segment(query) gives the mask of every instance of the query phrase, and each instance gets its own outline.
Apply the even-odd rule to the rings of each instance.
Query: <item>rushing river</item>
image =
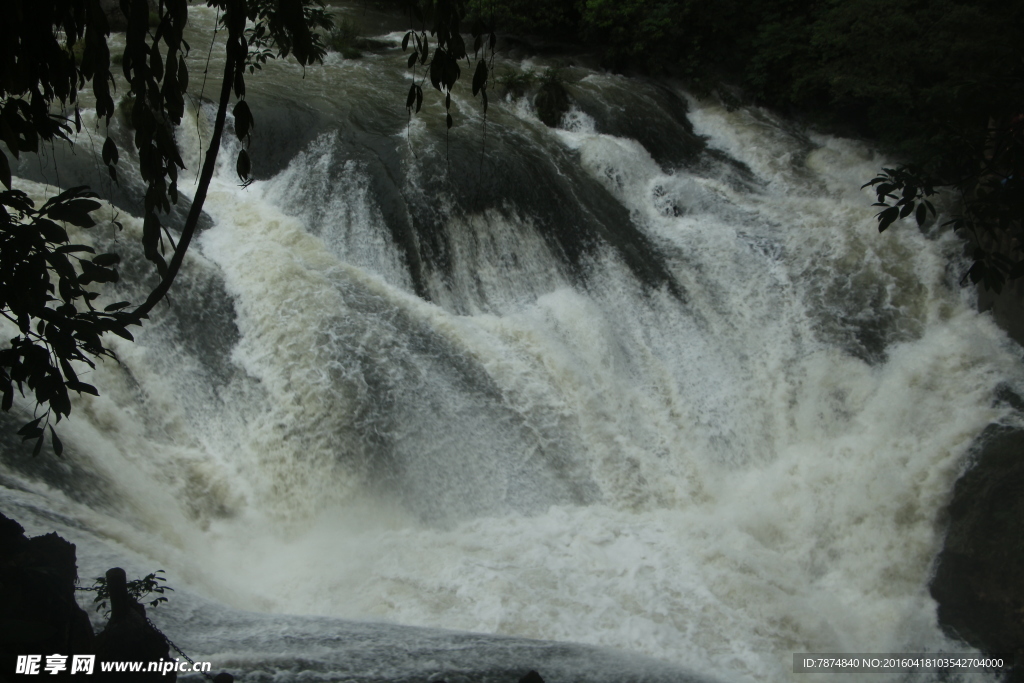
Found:
[[[965,652],[941,633],[926,585],[942,540],[941,513],[976,435],[1007,412],[993,397],[999,383],[1022,387],[1019,351],[957,285],[958,240],[939,227],[898,224],[880,237],[863,183],[885,162],[859,143],[808,132],[763,112],[695,100],[673,84],[637,81],[560,63],[573,107],[555,130],[541,124],[528,98],[492,96],[486,121],[465,87],[452,98],[456,124],[447,137],[437,93],[410,122],[403,105],[408,79],[396,32],[384,34],[393,46],[351,61],[332,53],[322,68],[275,62],[249,80],[256,182],[242,190],[233,171],[237,141],[226,142],[205,209],[209,218],[170,297],[132,343],[109,339],[121,363],[102,362],[88,379],[103,395],[76,399],[71,420],[60,425],[66,456],[32,459],[11,433],[25,414],[4,421],[0,508],[36,534],[56,530],[77,543],[83,578],[118,563],[135,576],[163,567],[175,592],[151,616],[186,652],[252,680],[505,680],[536,667],[552,683],[563,681],[679,681],[689,674],[725,681],[825,681],[792,671],[793,652]],[[124,232],[100,227],[78,237],[124,255],[123,283],[140,282],[150,269],[138,252],[140,187],[122,160],[122,188],[109,188],[95,158],[105,133],[82,134],[73,153],[59,149],[14,168],[37,198],[47,196],[41,181],[69,185],[91,181],[117,205]],[[208,107],[177,131],[191,179],[209,134]],[[194,6],[192,83],[198,94],[213,11]],[[498,58],[498,69],[543,71],[547,62]],[[441,629],[554,641],[546,643],[449,633]],[[110,130],[127,144],[131,135],[116,116]],[[122,283],[117,299],[145,297]]]

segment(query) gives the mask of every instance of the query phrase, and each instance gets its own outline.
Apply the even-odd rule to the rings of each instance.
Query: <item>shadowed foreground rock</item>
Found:
[[[54,533],[28,538],[20,524],[0,514],[0,619],[0,681],[16,680],[18,655],[29,655],[43,657],[36,664],[36,671],[25,674],[27,679],[43,676],[47,680],[83,680],[83,672],[70,673],[70,655],[96,654],[96,661],[93,674],[87,678],[94,681],[175,681],[177,676],[173,671],[126,674],[122,672],[103,674],[99,662],[112,661],[150,662],[170,659],[168,642],[146,621],[145,608],[129,596],[124,569],[116,568],[107,571],[107,583],[110,595],[111,618],[102,632],[95,637],[88,615],[75,600],[77,576],[76,546]],[[63,668],[52,673],[44,669],[48,655],[64,655]]]
[[[93,653],[94,634],[87,614],[78,605],[75,599],[75,584],[77,579],[76,546],[53,533],[30,538],[26,537],[20,524],[0,514],[0,592],[3,596],[0,605],[0,681],[15,671],[17,655],[26,654],[43,655],[55,653],[72,655]],[[70,675],[66,672],[45,675],[47,680],[63,680]]]
[[[570,98],[563,84],[556,81],[549,81],[542,85],[534,100],[538,118],[549,127],[557,127],[565,113],[570,110]]]
[[[936,573],[930,586],[932,596],[937,600],[939,622],[947,633],[987,653],[1015,653],[1017,666],[1010,680],[1021,680],[1021,663],[1024,659],[1024,510],[1024,431],[998,425],[990,425],[979,439],[980,445],[975,465],[957,481],[948,511],[949,525],[944,547],[938,558]]]

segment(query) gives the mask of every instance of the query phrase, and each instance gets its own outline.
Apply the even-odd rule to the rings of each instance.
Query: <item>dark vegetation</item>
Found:
[[[359,33],[355,22],[348,18],[335,19],[334,25],[325,36],[325,43],[328,49],[338,53],[347,59],[355,59],[363,56],[357,45]]]

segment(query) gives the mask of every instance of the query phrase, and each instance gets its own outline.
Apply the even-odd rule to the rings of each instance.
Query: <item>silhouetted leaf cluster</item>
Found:
[[[467,14],[466,0],[407,0],[408,12],[422,26],[418,31],[412,30],[406,33],[402,42],[403,51],[413,48],[406,65],[412,70],[418,65],[426,65],[426,75],[433,87],[445,95],[446,127],[450,129],[454,123],[451,114],[451,95],[452,89],[461,76],[460,60],[465,59],[468,66],[472,65],[461,31],[461,25]],[[473,96],[480,94],[485,114],[488,106],[487,87],[490,70],[485,59],[480,58],[480,51],[489,49],[493,55],[497,40],[493,27],[478,18],[472,25],[474,56],[479,59],[474,73],[472,85]],[[414,81],[409,90],[406,101],[406,106],[410,113],[419,112],[423,101],[422,83],[416,83],[414,69]],[[435,43],[431,52],[431,36]]]
[[[166,577],[157,575],[165,572],[161,569],[147,575],[143,578],[127,581],[126,585],[129,597],[138,602],[154,607],[169,600],[162,594],[168,591],[174,591],[171,587],[164,585]],[[110,598],[106,577],[97,577],[91,587],[77,590],[89,590],[97,592],[93,602],[97,603],[96,611],[105,610],[104,617],[109,619],[110,611],[106,610],[107,602]],[[155,599],[147,600],[152,593],[159,595]]]
[[[0,349],[0,387],[3,411],[11,410],[15,389],[23,396],[27,394],[46,411],[21,428],[18,433],[25,440],[36,440],[33,455],[41,451],[45,428],[49,426],[54,450],[59,456],[64,448],[50,425],[51,415],[56,423],[71,413],[70,390],[98,395],[94,386],[81,381],[75,363],[95,367],[90,356],[114,356],[103,344],[100,336],[107,331],[130,340],[134,339],[126,327],[139,321],[123,310],[129,302],[119,302],[98,311],[93,304],[100,294],[88,285],[118,282],[118,254],[108,253],[87,257],[95,251],[88,246],[71,242],[65,225],[90,228],[95,225],[90,213],[101,206],[85,187],[74,187],[50,199],[39,208],[20,190],[0,191],[0,314],[16,325],[20,334],[10,340],[10,348]]]
[[[905,166],[897,169],[883,168],[881,173],[861,187],[872,187],[878,198],[874,206],[887,207],[877,214],[879,232],[883,232],[896,220],[908,217],[913,214],[918,226],[923,226],[929,212],[934,217],[936,212],[933,204],[925,198],[935,194],[934,181],[922,177],[920,171]]]
[[[77,104],[78,91],[87,80],[92,80],[98,115],[103,116],[112,114],[114,106],[110,93],[109,53],[105,38],[109,31],[106,17],[95,2],[94,12],[83,2],[24,0],[6,0],[0,27],[0,135],[15,158],[22,152],[36,152],[40,142],[58,138],[67,139],[73,123],[78,131],[81,125]],[[52,113],[49,106],[55,101],[75,106],[73,120]],[[76,61],[74,46],[84,40],[80,63]],[[2,177],[9,178],[8,160],[3,159]]]
[[[965,141],[960,142],[958,164],[948,164],[947,178],[943,180],[930,176],[917,166],[886,168],[863,187],[873,187],[877,200],[875,206],[884,207],[876,216],[880,233],[896,221],[913,215],[919,227],[924,224],[929,214],[936,215],[935,207],[927,198],[936,194],[937,188],[944,187],[957,193],[958,209],[948,223],[968,240],[971,265],[961,280],[961,285],[968,281],[999,293],[1007,282],[1024,276],[1024,134],[1024,112],[993,123],[981,143],[973,146]]]

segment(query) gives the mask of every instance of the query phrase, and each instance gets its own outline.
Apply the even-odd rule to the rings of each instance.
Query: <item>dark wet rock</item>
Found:
[[[316,112],[293,100],[264,97],[254,94],[252,107],[256,118],[256,124],[253,129],[249,151],[252,156],[254,176],[259,180],[269,179],[284,170],[298,154],[308,148],[309,144],[321,134],[330,129],[330,122]]]
[[[67,145],[56,145],[50,150],[51,162],[44,165],[36,154],[25,154],[12,165],[12,173],[20,178],[54,186],[68,187],[86,185],[98,192],[117,209],[141,218],[144,214],[146,186],[130,178],[137,171],[124,168],[119,171],[120,182],[116,184],[97,183],[96,172],[98,157]],[[191,199],[180,194],[178,202],[172,205],[170,214],[159,213],[161,224],[173,230],[180,230],[191,208]],[[123,154],[133,144],[131,134],[118,125],[114,134]],[[200,216],[197,228],[201,232],[213,226],[213,219],[204,211]],[[94,214],[94,220],[101,221],[111,217],[111,213],[105,209]],[[124,248],[115,248],[122,256]],[[122,167],[127,162],[122,158]],[[155,266],[149,266],[155,273]],[[54,170],[59,168],[59,174]]]
[[[1008,333],[1008,335],[1018,343],[1024,346],[1024,278],[1005,283],[999,294],[978,285],[978,309],[982,312],[990,311],[997,324]]]
[[[373,38],[363,37],[357,37],[353,39],[353,47],[371,52],[383,52],[389,49],[393,48],[393,44],[386,40],[381,40]]]
[[[987,653],[1015,654],[1018,662],[1024,660],[1024,565],[1024,430],[991,424],[979,438],[976,458],[972,467],[957,481],[948,510],[948,531],[930,588],[938,604],[939,623],[947,633]],[[1020,678],[1020,666],[1014,674]]]
[[[1019,344],[1024,345],[1024,278],[1017,278],[1004,282],[999,293],[987,288],[981,283],[975,285],[978,296],[977,304],[979,312],[991,312],[996,323],[1013,339]],[[978,234],[969,234],[964,243],[964,256],[973,261],[975,251],[979,248],[1006,259],[1010,262],[1017,262],[1020,249],[1020,239],[1014,231],[1006,230],[995,230],[987,232],[983,231]]]
[[[551,80],[542,84],[533,101],[541,121],[550,127],[558,127],[563,117],[570,109],[570,97],[564,85],[557,81]]]
[[[637,141],[650,153],[653,159],[666,170],[693,166],[703,154],[720,155],[714,161],[743,166],[726,155],[708,148],[705,139],[696,133],[688,117],[689,109],[687,102],[674,90],[652,81],[643,81],[645,87],[635,88],[636,81],[621,80],[615,87],[593,88],[583,81],[569,85],[574,104],[594,119],[597,132]],[[748,169],[736,168],[739,172],[753,180],[753,175]]]
[[[54,533],[28,538],[19,524],[0,514],[0,594],[3,598],[0,602],[0,672],[14,672],[18,655],[44,655],[58,653],[67,655],[91,653],[94,641],[92,628],[87,615],[75,601],[75,584],[77,580],[76,547]],[[62,680],[71,674],[67,671],[56,674],[45,674],[48,680]]]

